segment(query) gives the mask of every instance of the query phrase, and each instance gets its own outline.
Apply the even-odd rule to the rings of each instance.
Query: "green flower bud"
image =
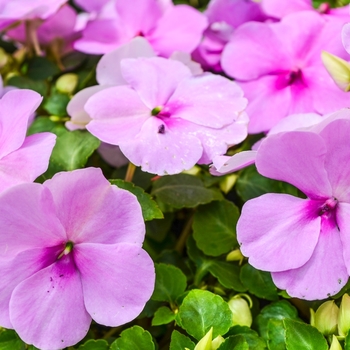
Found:
[[[238,177],[236,174],[231,174],[224,177],[223,178],[219,183],[220,189],[226,194],[232,189]]]
[[[218,336],[214,339],[212,341],[212,345],[211,350],[217,350],[220,346],[225,340],[222,336],[218,335],[220,336]]]
[[[327,301],[320,306],[317,310],[314,317],[314,325],[322,334],[326,335],[330,335],[336,333],[337,329],[338,317],[339,309],[333,300],[331,301]]]
[[[232,313],[232,317],[233,325],[247,326],[250,327],[252,323],[252,315],[248,303],[245,299],[240,296],[243,294],[237,294],[227,302],[230,308]],[[250,303],[252,302],[251,301],[250,297],[244,294],[245,297],[249,298]]]
[[[56,87],[59,92],[67,94],[72,94],[76,88],[78,83],[78,77],[76,74],[72,73],[66,73],[68,74],[64,74],[57,79],[56,83]]]
[[[345,337],[348,333],[350,328],[350,298],[348,294],[344,294],[341,302],[338,317],[338,334]]]
[[[342,350],[342,348],[336,336],[334,335],[333,334],[332,341],[332,342],[329,350]]]
[[[344,91],[350,91],[350,64],[346,61],[342,59],[327,52],[323,51],[321,55],[322,61],[326,69],[338,87]]]
[[[194,349],[195,350],[212,350],[212,335],[213,327],[211,327],[209,331],[207,333],[197,344]]]
[[[241,252],[240,249],[236,249],[232,251],[226,256],[226,261],[239,261],[239,264],[241,264],[244,258],[244,257]]]

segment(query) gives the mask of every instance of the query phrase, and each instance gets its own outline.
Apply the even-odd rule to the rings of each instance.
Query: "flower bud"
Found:
[[[321,55],[322,61],[326,69],[336,84],[339,88],[346,92],[350,91],[350,64],[346,61],[338,57],[327,52],[323,51]]]
[[[348,294],[344,294],[341,302],[338,317],[338,334],[345,337],[348,333],[350,328],[350,298]]]
[[[218,336],[214,339],[212,341],[212,345],[211,350],[217,350],[220,346],[225,340],[220,334],[219,336]]]
[[[64,74],[57,79],[56,83],[56,87],[59,92],[67,94],[72,94],[75,89],[76,89],[78,82],[78,77],[76,74],[72,73],[66,73],[68,74]]]
[[[241,252],[240,249],[236,249],[232,251],[226,256],[226,261],[239,261],[239,264],[241,264],[244,258],[244,257]]]
[[[320,306],[317,310],[314,317],[314,325],[323,335],[328,335],[336,333],[337,329],[338,317],[339,309],[333,300],[331,301],[327,301]]]
[[[209,331],[207,333],[197,344],[194,349],[195,350],[212,350],[212,335],[213,327],[211,327]]]
[[[221,190],[226,194],[232,189],[238,177],[236,174],[231,174],[224,177],[223,178],[220,182],[219,185]]]
[[[329,349],[330,350],[342,350],[342,348],[336,336],[334,335],[333,334],[332,341],[331,345]]]
[[[232,317],[233,325],[247,326],[250,327],[252,323],[252,315],[247,301],[239,294],[237,295],[236,295],[228,301],[228,304],[230,308],[232,313]],[[250,300],[249,296],[245,296],[248,297]]]

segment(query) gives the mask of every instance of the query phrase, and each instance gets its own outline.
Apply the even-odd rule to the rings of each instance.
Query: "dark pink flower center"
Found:
[[[327,200],[320,206],[318,213],[318,216],[324,216],[328,218],[329,218],[332,216],[334,216],[335,210],[338,202],[336,198],[331,198]]]
[[[290,86],[299,83],[303,83],[302,71],[299,69],[298,69],[291,71],[278,74],[276,82],[276,88],[278,89],[282,89],[288,86]]]

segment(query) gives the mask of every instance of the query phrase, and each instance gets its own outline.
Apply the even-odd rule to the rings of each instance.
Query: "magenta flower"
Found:
[[[207,9],[204,13],[208,18],[209,26],[204,33],[204,37],[200,44],[193,53],[193,57],[197,62],[201,63],[202,67],[206,69],[211,69],[218,72],[222,71],[220,60],[222,52],[225,46],[231,38],[234,29],[246,22],[253,21],[265,21],[268,17],[262,12],[261,5],[251,0],[211,0]]]
[[[2,282],[0,288],[0,326],[14,329],[26,343],[33,344],[41,349],[59,349],[73,345],[82,339],[88,331],[92,319],[101,324],[109,326],[119,326],[132,320],[139,315],[153,291],[155,278],[154,266],[150,257],[142,248],[145,231],[141,208],[135,196],[129,192],[113,186],[104,178],[100,169],[90,168],[71,172],[57,174],[43,184],[22,184],[7,191],[0,197],[0,273]]]
[[[94,6],[94,1],[88,1],[88,9],[96,9],[101,11],[96,18],[89,22],[83,32],[83,37],[75,42],[75,49],[84,52],[94,54],[103,54],[109,52],[123,44],[127,43],[133,38],[139,36],[145,37],[153,47],[157,54],[168,57],[175,51],[192,52],[200,42],[203,32],[207,25],[206,17],[190,6],[184,5],[174,6],[171,1],[165,0],[133,0],[132,2],[120,0],[110,0],[101,10],[99,5]]]
[[[264,11],[269,15],[276,18],[282,18],[287,15],[296,12],[303,11],[314,10],[312,0],[289,0],[285,2],[278,0],[263,0],[261,5]],[[331,8],[330,4],[326,2],[321,3],[317,11],[322,14],[334,16],[349,16],[349,6],[346,6],[338,8]]]
[[[76,35],[75,31],[75,27],[77,19],[77,15],[74,9],[68,5],[64,5],[55,13],[51,16],[47,18],[44,22],[38,25],[37,30],[37,34],[38,40],[40,44],[45,46],[50,44],[53,40],[57,39],[61,41],[61,46],[66,43],[73,39],[74,35]],[[22,23],[13,29],[7,31],[6,35],[12,39],[21,42],[26,42],[26,32],[25,25],[26,24]]]
[[[67,0],[10,0],[12,1],[4,0],[0,0],[0,28],[2,29],[10,24],[19,20],[45,19],[56,13],[61,6],[67,2]]]
[[[34,112],[41,102],[43,98],[37,93],[30,90],[14,90],[6,92],[0,100],[0,181],[0,192],[1,192],[15,185],[27,182],[33,182],[36,178],[47,170],[50,156],[55,143],[56,137],[53,133],[40,133],[26,137],[28,123],[32,117]]]
[[[343,22],[340,18],[326,19],[314,12],[304,11],[285,16],[279,23],[266,23],[250,22],[239,27],[234,33],[231,41],[225,48],[222,58],[222,65],[225,72],[239,81],[249,102],[247,112],[250,118],[249,133],[257,133],[270,130],[281,119],[289,114],[315,112],[321,114],[327,114],[349,105],[347,94],[338,88],[324,67],[320,57],[321,51],[325,50],[345,59],[347,55],[342,45],[339,35]]]
[[[225,153],[229,145],[240,143],[247,135],[247,117],[243,111],[246,105],[241,89],[233,82],[223,77],[209,74],[194,77],[188,67],[177,61],[156,57],[151,58],[127,59],[121,61],[121,73],[128,85],[111,87],[95,94],[86,103],[85,108],[92,121],[85,127],[103,142],[120,146],[121,151],[135,165],[141,166],[143,170],[160,175],[177,173],[190,168],[198,162],[208,164],[214,155]]]
[[[284,289],[292,296],[310,300],[323,299],[335,294],[346,284],[350,271],[350,242],[349,238],[350,192],[350,169],[348,160],[350,159],[350,123],[348,111],[344,110],[333,117],[334,121],[326,120],[314,127],[312,131],[300,131],[280,133],[267,137],[260,145],[256,159],[257,170],[264,176],[278,180],[288,182],[300,189],[308,198],[303,199],[284,194],[267,194],[249,201],[243,206],[242,213],[237,226],[237,235],[243,254],[249,257],[249,263],[258,269],[272,272],[272,278],[277,287]]]

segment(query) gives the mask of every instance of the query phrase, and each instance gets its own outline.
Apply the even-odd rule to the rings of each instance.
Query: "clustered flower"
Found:
[[[335,294],[347,283],[350,272],[350,162],[350,98],[339,87],[332,66],[324,67],[320,54],[325,51],[345,62],[349,60],[350,42],[349,6],[332,10],[327,3],[314,10],[311,0],[212,0],[203,13],[187,5],[174,5],[171,0],[74,0],[79,12],[64,0],[0,0],[0,28],[6,33],[4,38],[39,55],[50,54],[61,68],[62,53],[77,51],[101,56],[96,70],[96,85],[77,91],[66,108],[71,119],[65,123],[68,130],[85,129],[102,142],[100,152],[107,162],[116,166],[129,162],[148,172],[159,176],[177,174],[198,164],[210,165],[212,175],[223,175],[254,164],[261,175],[292,184],[303,193],[299,198],[284,194],[266,194],[245,203],[237,227],[237,237],[243,254],[255,268],[271,272],[275,285],[291,296],[310,300],[323,299]],[[0,120],[0,326],[14,329],[25,342],[44,349],[58,349],[76,344],[86,335],[92,320],[103,325],[116,327],[133,320],[140,314],[153,292],[155,275],[152,259],[142,247],[145,234],[145,227],[140,205],[134,195],[109,183],[99,168],[89,168],[59,173],[43,183],[33,182],[47,170],[56,138],[53,133],[39,133],[27,136],[28,127],[43,98],[35,91],[4,88],[1,84]],[[227,156],[228,149],[243,142],[248,134],[265,133],[252,149]],[[346,78],[350,84],[350,68]]]

